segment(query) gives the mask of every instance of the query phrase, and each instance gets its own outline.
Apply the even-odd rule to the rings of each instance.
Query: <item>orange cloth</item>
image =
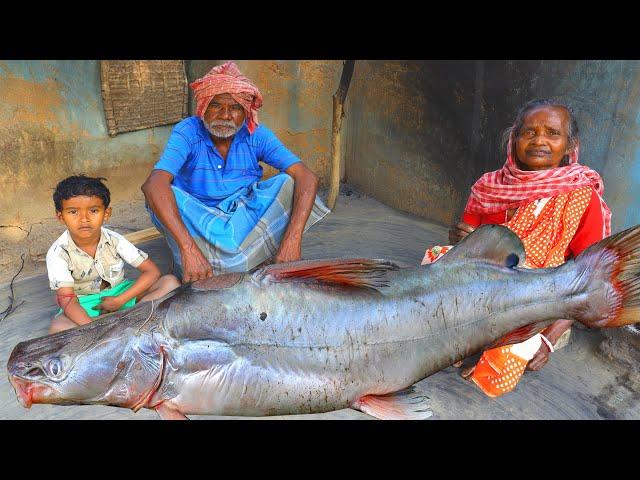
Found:
[[[475,367],[471,380],[487,395],[494,398],[513,390],[525,370],[528,360],[521,357],[511,352],[512,345],[505,346],[485,351]]]
[[[525,268],[548,268],[560,265],[565,262],[565,253],[578,228],[581,219],[591,199],[591,187],[583,187],[573,191],[552,197],[544,206],[536,217],[534,213],[538,205],[534,201],[518,209],[507,225],[520,238],[524,245],[526,255]]]
[[[426,250],[425,255],[422,260],[421,265],[429,264],[433,263],[440,258],[452,248],[452,246],[434,246]]]

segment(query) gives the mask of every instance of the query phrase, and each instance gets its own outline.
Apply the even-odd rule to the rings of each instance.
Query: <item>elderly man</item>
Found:
[[[186,282],[207,278],[223,272],[247,271],[275,256],[275,262],[295,261],[301,258],[302,233],[329,213],[317,196],[318,178],[265,127],[258,124],[257,110],[262,104],[262,96],[256,87],[243,75],[234,63],[227,62],[191,84],[196,99],[196,115],[183,120],[174,127],[164,152],[142,187],[153,223],[163,233],[172,252],[177,273]],[[263,181],[259,160],[278,169],[281,173]]]

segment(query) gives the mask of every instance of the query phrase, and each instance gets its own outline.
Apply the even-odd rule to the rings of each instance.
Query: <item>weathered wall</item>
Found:
[[[502,133],[512,122],[519,107],[533,98],[554,97],[568,102],[575,109],[581,132],[581,163],[592,167],[602,174],[605,181],[605,199],[613,211],[613,231],[640,223],[640,212],[634,205],[640,189],[640,63],[636,61],[477,61],[357,61],[354,76],[347,100],[346,131],[346,179],[350,183],[390,205],[438,222],[451,223],[459,217],[471,185],[483,172],[498,168],[505,162],[500,143]]]
[[[473,84],[473,62],[379,61],[356,61],[353,78],[348,92],[344,125],[346,178],[349,183],[389,205],[443,223],[449,223],[453,218],[453,207],[461,203],[464,195],[461,185],[469,165],[468,158],[473,99],[470,94]]]
[[[139,187],[162,152],[173,126],[169,125],[108,137],[105,123],[100,86],[100,69],[98,61],[32,61],[0,61],[0,224],[30,224],[53,214],[51,195],[56,183],[68,175],[79,172],[107,177],[114,201],[141,198]],[[238,61],[239,67],[260,89],[266,99],[259,118],[326,183],[329,175],[331,116],[331,97],[338,84],[341,65],[339,61]],[[220,60],[199,60],[186,62],[188,81],[201,76]],[[273,169],[265,168],[266,176],[273,175]]]
[[[0,61],[0,224],[28,224],[53,215],[52,191],[58,181],[75,172],[106,176],[115,201],[141,197],[139,187],[166,143],[171,125],[118,135],[112,138],[107,135],[101,97],[99,61]]]
[[[612,208],[614,230],[640,222],[640,212],[634,206],[640,183],[640,62],[628,61],[357,61],[347,100],[343,136],[345,175],[349,183],[390,205],[440,223],[451,223],[459,216],[472,183],[482,172],[501,167],[504,158],[499,144],[502,131],[510,124],[518,107],[531,98],[554,96],[569,102],[575,109],[581,128],[581,161],[602,173],[606,184],[605,198]],[[141,198],[139,187],[163,149],[172,125],[107,137],[100,88],[98,61],[0,61],[0,224],[27,224],[52,215],[51,193],[55,183],[69,174],[81,172],[106,176],[115,200]],[[330,173],[331,97],[339,82],[342,61],[247,61],[237,61],[244,73],[262,90],[265,100],[259,119],[320,176],[325,187]],[[190,81],[202,75],[220,60],[187,61],[187,74]],[[275,172],[266,168],[267,177]]]
[[[331,124],[332,112],[332,96],[338,86],[343,64],[339,61],[296,60],[278,61],[263,60],[259,61],[243,60],[235,60],[236,63],[245,76],[251,79],[261,92],[265,101],[259,112],[259,121],[273,131],[283,143],[320,177],[322,186],[327,186],[330,173]],[[222,63],[222,61],[199,60],[187,62],[187,70],[189,78],[196,78],[208,72],[211,67]],[[275,170],[265,165],[265,177],[273,175]]]

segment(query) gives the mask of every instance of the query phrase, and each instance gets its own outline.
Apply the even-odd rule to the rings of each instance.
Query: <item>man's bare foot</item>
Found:
[[[461,360],[459,361],[454,363],[452,366],[456,368],[460,368],[462,366],[463,362],[463,360]]]

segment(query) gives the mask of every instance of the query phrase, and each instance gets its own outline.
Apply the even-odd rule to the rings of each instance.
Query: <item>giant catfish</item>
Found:
[[[525,340],[560,318],[574,319],[589,327],[616,327],[640,321],[640,225],[606,238],[556,269],[521,269],[525,253],[520,239],[504,226],[488,225],[477,229],[436,263],[420,267],[399,269],[389,261],[362,259],[313,260],[267,266],[248,274],[232,273],[181,287],[157,301],[143,303],[125,311],[108,314],[87,325],[17,344],[8,361],[9,378],[21,403],[28,408],[34,403],[111,405],[133,409],[155,409],[162,418],[184,418],[188,414],[258,416],[323,412],[352,407],[378,418],[428,418],[427,400],[408,388],[420,380],[487,347]]]

